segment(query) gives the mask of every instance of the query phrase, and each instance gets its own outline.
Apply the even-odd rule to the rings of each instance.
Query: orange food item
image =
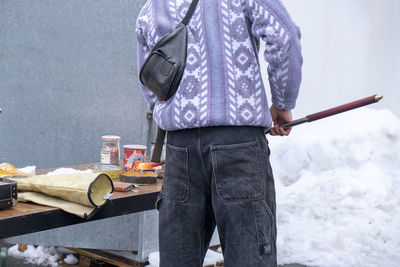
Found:
[[[163,165],[160,163],[147,163],[139,161],[137,161],[133,163],[129,170],[130,171],[150,170],[154,168]]]
[[[34,176],[31,174],[27,173],[19,171],[19,170],[12,165],[8,163],[1,163],[0,166],[0,175],[13,175],[30,176]]]

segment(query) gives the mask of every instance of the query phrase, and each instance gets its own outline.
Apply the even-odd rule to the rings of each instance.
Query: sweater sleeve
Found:
[[[264,59],[269,63],[267,71],[271,90],[273,104],[278,108],[290,110],[295,107],[301,81],[302,72],[301,72],[303,60],[301,52],[300,37],[301,37],[299,28],[294,24],[285,8],[279,0],[249,0],[245,2],[247,13],[251,23],[251,33],[257,40],[262,39],[265,43]]]
[[[145,37],[145,26],[139,18],[136,23],[136,28],[137,50],[137,60],[138,78],[138,82],[143,95],[146,100],[147,101],[149,110],[153,111],[157,98],[154,93],[153,93],[140,82],[139,75],[140,70],[150,52],[150,49],[147,44]]]

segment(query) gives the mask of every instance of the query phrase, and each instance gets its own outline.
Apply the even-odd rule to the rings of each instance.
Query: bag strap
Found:
[[[153,154],[152,152],[151,162],[160,163],[161,159],[162,150],[164,143],[166,133],[167,132],[158,127],[156,141],[154,147]],[[193,0],[190,5],[188,10],[185,16],[181,22],[183,24],[186,26],[189,22],[194,13],[196,8],[199,1],[200,0]]]
[[[190,5],[188,10],[184,18],[181,23],[185,25],[186,26],[189,22],[192,16],[193,15],[199,1],[200,0],[193,0]]]
[[[161,129],[162,128],[158,127],[156,141],[154,147],[153,154],[152,152],[151,162],[160,163],[161,159],[162,150],[163,148],[166,131]]]

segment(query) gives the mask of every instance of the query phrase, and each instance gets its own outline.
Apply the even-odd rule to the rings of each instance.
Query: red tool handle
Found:
[[[306,117],[296,120],[283,124],[281,127],[285,128],[289,128],[300,124],[317,120],[344,112],[353,109],[377,102],[383,98],[383,96],[381,95],[375,95],[368,97],[351,102],[343,105],[332,108],[306,116]]]
[[[329,109],[309,115],[306,116],[309,122],[317,120],[344,112],[350,110],[357,108],[374,103],[378,101],[383,97],[379,95],[374,95],[372,96],[361,99],[342,105]]]

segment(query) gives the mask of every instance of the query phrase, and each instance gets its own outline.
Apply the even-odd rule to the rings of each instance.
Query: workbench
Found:
[[[145,185],[138,187],[136,191],[122,192],[114,192],[109,202],[104,206],[89,220],[65,212],[57,208],[43,206],[31,203],[18,202],[16,206],[10,209],[0,211],[0,239],[7,243],[22,243],[29,244],[63,246],[81,248],[100,249],[133,252],[135,260],[142,261],[147,257],[149,252],[157,250],[158,240],[157,241],[158,215],[155,209],[155,203],[163,181],[157,178],[157,183],[152,185]],[[86,170],[89,164],[70,167],[79,170]],[[36,174],[45,174],[55,169],[38,170]]]

